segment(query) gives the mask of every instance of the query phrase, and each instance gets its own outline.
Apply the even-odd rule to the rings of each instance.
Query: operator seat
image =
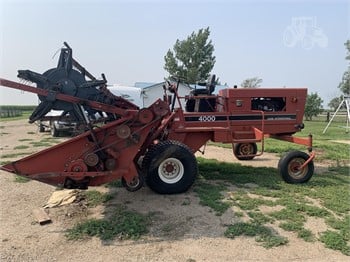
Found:
[[[201,88],[197,89],[197,88],[192,91],[191,90],[191,94],[195,96],[198,95],[212,95],[213,91],[214,92],[216,84],[216,78],[215,74],[209,76],[207,81],[203,83],[198,83],[199,86],[204,86],[207,88]]]
[[[216,83],[216,78],[215,74],[209,76],[207,82],[203,83],[198,83],[199,86],[204,86],[207,88],[201,88],[195,89],[190,92],[190,97],[186,103],[186,111],[189,112],[211,112],[215,111],[216,102],[216,98],[214,97],[205,97],[207,96],[211,96],[215,89]]]

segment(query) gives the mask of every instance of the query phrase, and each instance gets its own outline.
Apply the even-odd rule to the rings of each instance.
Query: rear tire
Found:
[[[234,153],[235,157],[239,160],[251,160],[256,156],[254,156],[257,153],[257,147],[256,143],[239,143],[234,145]],[[249,154],[250,156],[248,156]]]
[[[314,171],[314,166],[313,161],[309,162],[303,169],[299,169],[300,166],[304,164],[309,157],[309,155],[303,152],[299,151],[291,151],[285,155],[281,158],[278,164],[278,169],[280,174],[285,182],[295,184],[300,183],[304,183],[310,180],[313,175]]]
[[[146,175],[146,182],[151,189],[156,192],[162,194],[173,194],[185,192],[191,187],[194,182],[198,172],[197,162],[195,157],[190,148],[180,142],[167,140],[152,146],[146,154],[142,164],[143,168],[142,168]]]
[[[125,187],[127,191],[132,192],[134,192],[142,188],[144,184],[144,177],[141,175],[137,175],[139,176],[134,177],[132,181],[131,182],[127,182],[123,177],[121,180],[121,184],[122,182],[123,187]]]

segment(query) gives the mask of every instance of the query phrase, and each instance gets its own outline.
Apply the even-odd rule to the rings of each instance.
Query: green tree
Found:
[[[323,100],[319,96],[316,91],[316,93],[312,93],[309,95],[307,95],[307,98],[305,108],[305,116],[306,120],[311,121],[313,116],[316,116],[320,114],[323,110],[322,106]]]
[[[209,26],[205,29],[200,29],[197,33],[193,32],[186,40],[177,40],[173,48],[173,52],[170,48],[164,58],[165,60],[165,64],[164,69],[173,77],[179,78],[187,83],[193,84],[207,79],[215,63],[215,56],[213,56],[214,48],[211,40],[208,40],[210,33]]]
[[[343,75],[342,80],[339,85],[338,88],[346,95],[350,95],[350,65],[348,65],[348,67],[347,71],[345,71]],[[350,60],[350,40],[347,40],[347,42],[345,44],[347,51],[347,55],[345,59],[348,60]]]
[[[260,87],[260,83],[261,84],[263,80],[261,78],[257,77],[252,77],[254,78],[249,78],[244,80],[241,84],[241,87],[246,88],[253,88]]]
[[[336,110],[342,101],[343,100],[343,96],[339,96],[341,97],[334,97],[333,100],[332,98],[328,104],[329,107],[334,111]],[[343,106],[344,108],[344,105]]]

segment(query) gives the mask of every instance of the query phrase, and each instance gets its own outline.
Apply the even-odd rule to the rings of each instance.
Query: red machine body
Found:
[[[313,174],[312,137],[298,138],[292,135],[303,128],[303,118],[307,92],[306,88],[231,88],[220,90],[218,95],[212,95],[214,79],[209,80],[207,87],[198,92],[196,90],[186,97],[179,97],[176,84],[170,82],[164,89],[164,97],[172,96],[171,100],[159,100],[149,107],[140,109],[119,99],[117,104],[107,104],[61,92],[59,88],[53,91],[20,84],[0,78],[0,85],[36,93],[43,97],[50,97],[50,102],[58,100],[82,106],[88,106],[90,110],[102,111],[113,116],[113,120],[101,125],[88,121],[84,124],[89,128],[86,132],[62,143],[32,155],[5,165],[0,169],[22,176],[37,180],[51,185],[69,188],[83,188],[100,185],[121,178],[124,186],[131,191],[139,190],[145,179],[149,187],[159,193],[167,194],[185,192],[193,183],[198,171],[194,153],[209,141],[228,143],[232,143],[234,155],[241,160],[249,160],[264,153],[264,137],[271,137],[307,146],[310,154],[298,151],[291,152],[280,159],[279,171],[286,182],[299,183],[308,181]],[[257,143],[261,143],[260,152],[257,152]],[[176,99],[180,107],[174,108]]]

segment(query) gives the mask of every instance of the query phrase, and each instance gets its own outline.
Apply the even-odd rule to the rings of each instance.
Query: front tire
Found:
[[[304,168],[300,169],[300,168],[306,161],[309,157],[309,155],[303,152],[299,151],[291,151],[285,155],[281,158],[278,164],[278,169],[280,174],[285,182],[295,184],[300,183],[304,183],[310,180],[313,175],[314,171],[314,165],[312,160]]]
[[[167,141],[163,141],[151,147],[145,156],[143,162],[143,169],[146,174],[146,182],[151,189],[156,192],[162,194],[173,194],[185,192],[191,187],[194,182],[198,172],[198,168],[196,159],[190,148],[180,142],[168,140]]]

